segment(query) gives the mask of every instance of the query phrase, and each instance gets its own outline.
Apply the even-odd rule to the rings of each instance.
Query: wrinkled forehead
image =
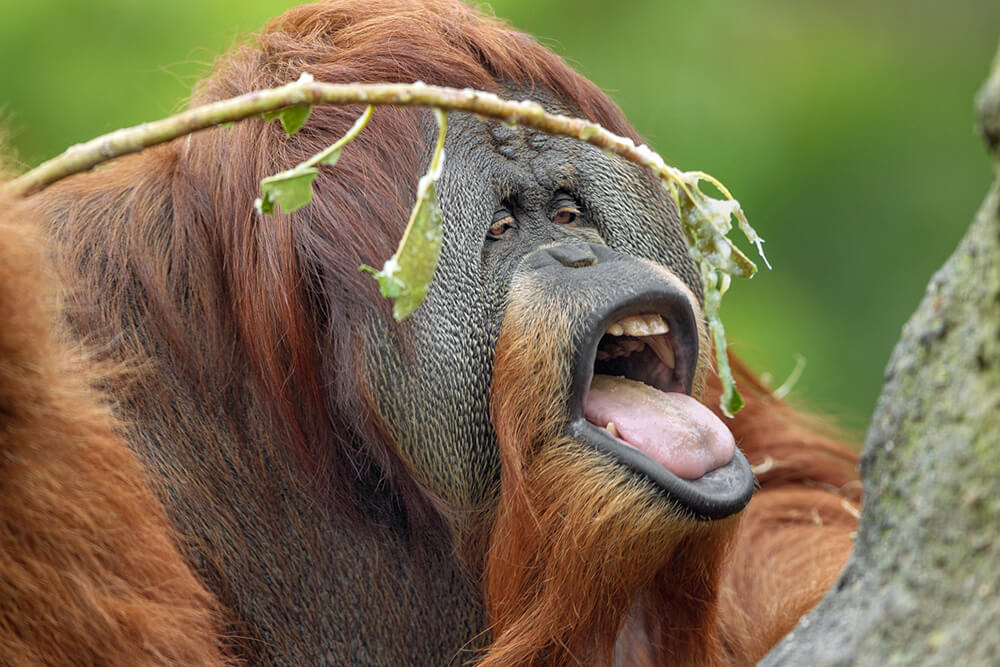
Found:
[[[675,205],[666,190],[648,170],[584,142],[462,113],[449,114],[444,181],[442,185],[442,207],[446,225],[460,225],[470,234],[470,244],[480,240],[499,206],[513,207],[527,215],[540,216],[556,196],[569,196],[585,210],[587,218],[608,246],[625,253],[660,263],[674,272],[701,298],[702,290],[696,269],[688,254]],[[547,104],[549,110],[572,115],[572,111]]]

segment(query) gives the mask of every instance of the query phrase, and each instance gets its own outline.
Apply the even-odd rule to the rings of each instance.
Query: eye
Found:
[[[582,216],[581,212],[576,206],[568,205],[564,205],[557,208],[551,216],[551,220],[556,223],[562,225],[571,225],[578,222]]]
[[[491,240],[497,240],[505,234],[509,230],[513,228],[515,224],[515,218],[506,210],[501,208],[494,216],[494,220],[487,232],[487,238]]]

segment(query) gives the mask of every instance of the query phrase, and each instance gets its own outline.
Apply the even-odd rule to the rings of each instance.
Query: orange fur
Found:
[[[642,659],[660,664],[715,665],[722,659],[716,602],[718,573],[737,520],[701,522],[681,516],[652,485],[610,459],[561,436],[570,370],[556,360],[565,359],[573,337],[569,326],[573,304],[561,304],[558,310],[529,288],[514,287],[497,348],[492,403],[503,463],[500,504],[487,557],[485,598],[495,640],[481,666],[528,665],[613,664],[616,656],[630,665]],[[628,624],[628,643],[619,645],[619,635]]]
[[[822,433],[830,430],[814,419],[801,415],[772,395],[737,358],[730,357],[746,405],[728,425],[751,464],[755,467],[760,488],[742,514],[741,525],[723,571],[720,611],[730,664],[754,664],[807,613],[834,584],[853,548],[853,537],[861,502],[857,453],[834,437]],[[721,389],[717,376],[711,375],[704,401],[715,408]]]
[[[91,386],[96,374],[83,357],[56,337],[57,289],[43,255],[43,245],[35,228],[12,203],[0,196],[0,209],[7,211],[0,225],[0,608],[0,663],[12,665],[67,665],[224,664],[214,600],[192,574],[178,552],[164,512],[146,484],[135,458],[113,433],[113,419]]]
[[[495,640],[481,665],[647,664],[652,665],[747,665],[756,663],[832,586],[852,548],[860,495],[856,454],[771,395],[736,357],[731,360],[748,405],[729,424],[743,450],[759,472],[760,489],[740,518],[702,524],[682,517],[663,502],[654,488],[603,456],[561,436],[571,373],[566,365],[576,304],[545,305],[545,292],[526,285],[514,288],[497,347],[491,403],[503,462],[500,501],[486,562],[486,600]],[[716,407],[721,389],[716,374],[709,375],[703,401]]]

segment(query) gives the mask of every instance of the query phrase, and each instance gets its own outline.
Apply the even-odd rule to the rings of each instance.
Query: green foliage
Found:
[[[727,343],[720,313],[721,300],[724,284],[727,276],[718,269],[707,269],[702,264],[702,278],[705,284],[705,316],[708,321],[709,331],[715,346],[718,371],[723,391],[720,400],[720,407],[726,416],[732,417],[743,407],[744,402],[736,388],[728,358],[727,349]]]
[[[265,178],[261,182],[261,196],[255,200],[254,207],[259,214],[274,214],[275,205],[279,205],[284,213],[291,213],[303,207],[313,199],[312,185],[319,172],[317,165],[334,166],[339,159],[342,149],[362,131],[367,124],[373,112],[373,106],[368,106],[365,111],[355,122],[345,135],[325,150],[293,168]],[[280,118],[286,132],[290,135],[299,130],[304,125],[311,111],[311,106],[294,106],[264,114],[265,120]]]
[[[341,148],[337,147],[324,157],[320,161],[321,164],[328,166],[335,166],[339,160],[341,155]]]
[[[304,164],[308,166],[314,166],[320,164],[328,166],[335,166],[340,158],[343,147],[356,138],[367,125],[373,113],[374,107],[369,104],[362,114],[342,137],[326,149],[305,162]]]
[[[273,214],[275,205],[279,205],[284,213],[291,213],[303,207],[312,200],[312,184],[320,172],[307,161],[292,169],[264,178],[261,182],[261,197],[254,201],[254,208],[261,214]],[[303,127],[311,112],[311,105],[298,105],[276,110],[263,114],[264,121],[279,119],[287,135],[290,136]]]

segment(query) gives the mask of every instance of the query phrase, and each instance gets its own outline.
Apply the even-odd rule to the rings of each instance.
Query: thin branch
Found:
[[[547,112],[537,102],[504,100],[493,94],[469,89],[462,90],[421,84],[337,84],[316,82],[304,75],[299,81],[276,88],[254,92],[230,99],[201,106],[164,119],[118,130],[74,146],[8,183],[4,188],[16,197],[30,195],[65,177],[90,169],[106,161],[195,132],[293,105],[312,104],[357,104],[436,107],[448,111],[463,111],[581,140],[651,169],[663,178],[680,175],[679,171],[665,164],[661,157],[646,146],[636,146],[631,139],[613,134],[596,123]]]

